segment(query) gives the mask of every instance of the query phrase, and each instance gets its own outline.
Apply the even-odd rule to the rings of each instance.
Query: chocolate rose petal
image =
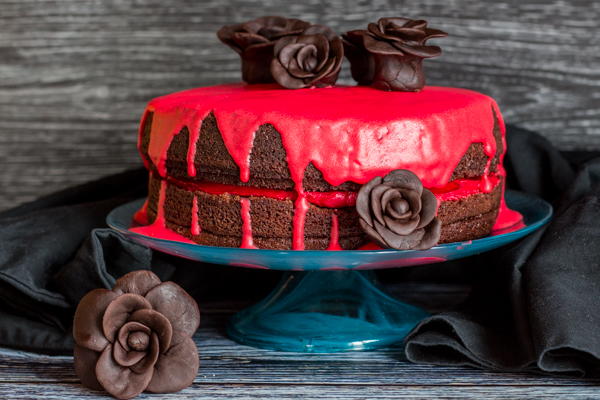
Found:
[[[406,54],[410,54],[422,58],[429,58],[439,56],[441,53],[441,48],[437,46],[428,46],[422,45],[424,46],[412,45],[410,46],[399,43],[394,43],[394,47],[399,49]]]
[[[244,49],[251,46],[270,42],[269,40],[260,35],[248,33],[235,32],[231,37],[231,41],[233,41],[237,48]]]
[[[314,65],[309,69],[312,71],[320,71],[328,60],[330,49],[330,43],[325,36],[321,35],[303,35],[298,38],[298,43],[302,43],[306,45],[310,49],[314,48],[316,51],[313,56],[314,60]]]
[[[430,248],[434,246],[438,243],[441,233],[441,223],[438,218],[434,218],[432,222],[425,229],[425,234],[422,238],[418,246],[415,247],[416,250],[425,250]]]
[[[289,45],[294,44],[298,41],[296,36],[285,36],[287,37],[283,37],[276,42],[275,43],[273,49],[273,53],[279,55],[283,48],[287,47]]]
[[[102,322],[106,307],[119,295],[107,289],[95,289],[85,295],[78,305],[74,316],[73,327],[73,336],[76,343],[91,350],[102,351],[108,343],[108,341],[104,334],[102,327]]]
[[[306,85],[302,79],[295,78],[289,74],[286,68],[277,60],[273,59],[271,66],[271,73],[277,83],[286,88],[293,89],[297,89],[304,88]]]
[[[371,190],[370,197],[370,204],[372,213],[375,220],[382,224],[386,223],[383,218],[383,212],[381,202],[381,198],[384,193],[389,189],[390,189],[388,185],[383,184],[375,187]]]
[[[119,399],[129,399],[136,396],[145,390],[152,377],[153,372],[153,368],[148,368],[138,373],[133,372],[130,368],[121,366],[116,363],[112,356],[112,345],[109,344],[102,353],[96,365],[95,371],[98,381],[107,392]]]
[[[101,353],[88,349],[77,344],[74,344],[74,369],[82,384],[87,387],[94,390],[102,390],[102,386],[98,381],[95,374],[95,367]]]
[[[381,235],[370,225],[366,223],[363,219],[359,219],[359,223],[361,227],[369,237],[372,240],[377,244],[382,247],[389,247]]]
[[[363,37],[363,44],[366,49],[373,53],[383,55],[402,55],[402,52],[389,43],[388,42],[379,40],[368,34],[364,34]]]
[[[237,45],[237,44],[233,39],[233,35],[240,30],[244,28],[242,24],[237,24],[233,25],[224,26],[217,31],[217,37],[224,43],[231,47],[235,51],[240,53],[244,50]]]
[[[384,226],[388,229],[394,233],[398,235],[408,235],[415,230],[418,225],[419,225],[420,219],[418,215],[410,219],[393,219],[384,214]]]
[[[384,226],[375,221],[375,229],[380,235],[383,239],[387,246],[393,248],[400,250],[404,250],[413,249],[420,243],[425,233],[423,229],[415,230],[411,234],[407,235],[398,235],[389,230]]]
[[[305,46],[299,43],[291,43],[288,45],[283,47],[278,54],[278,60],[282,65],[287,67],[296,56],[297,52]]]
[[[150,335],[150,341],[146,352],[146,356],[140,361],[136,364],[132,365],[130,368],[133,372],[138,373],[142,373],[150,368],[152,370],[154,366],[159,358],[160,354],[160,348],[158,336],[155,332]]]
[[[119,329],[118,338],[119,343],[123,346],[124,349],[128,351],[130,350],[127,341],[129,335],[133,332],[140,331],[145,333],[149,335],[151,332],[150,328],[140,323],[136,322],[127,322]]]
[[[302,58],[297,54],[290,62],[287,68],[290,74],[295,77],[303,79],[312,77],[314,75],[311,71],[313,67],[311,65],[316,63],[316,58],[311,60],[309,55],[304,54]],[[304,46],[299,49],[297,53],[306,53],[314,50],[316,52],[315,46]]]
[[[421,211],[422,206],[421,201],[421,194],[413,190],[403,189],[398,189],[404,199],[409,203],[409,208],[413,216],[419,215]]]
[[[117,279],[115,286],[113,287],[113,291],[118,292],[137,294],[144,297],[148,291],[162,282],[153,272],[146,270],[136,270],[138,271],[133,271]]]
[[[148,391],[155,393],[165,393],[178,391],[192,384],[197,374],[199,366],[199,360],[197,348],[192,339],[188,337],[182,337],[178,344],[173,346],[164,354],[159,359],[154,367],[154,374],[147,388]]]
[[[419,196],[421,195],[423,188],[422,184],[419,178],[412,172],[408,170],[393,170],[387,175],[383,179],[383,183],[387,184],[394,187],[399,188],[405,189],[417,192]]]
[[[129,367],[137,363],[141,360],[146,356],[146,351],[127,351],[118,341],[113,344],[113,357],[115,362],[121,366],[125,367]]]
[[[428,39],[433,38],[439,38],[446,37],[448,34],[445,32],[437,29],[427,28],[425,31],[427,40]]]
[[[180,334],[191,337],[198,328],[200,321],[200,312],[197,304],[193,298],[178,285],[172,282],[165,282],[150,291],[147,295],[146,298],[152,305],[155,310],[165,316],[171,323],[173,330]]]
[[[402,40],[401,38],[412,41],[416,42],[420,42],[426,38],[426,33],[422,30],[416,28],[410,27],[405,27],[397,28],[387,28],[387,30],[392,35],[386,35],[392,37],[397,40]]]
[[[417,229],[422,228],[429,224],[435,216],[437,209],[437,199],[430,190],[424,189],[421,198],[421,203],[422,207],[420,215],[421,219]]]
[[[157,311],[150,309],[142,309],[131,314],[130,319],[131,321],[135,321],[143,324],[147,326],[157,335],[160,342],[160,350],[163,351],[170,347],[173,333],[173,329],[171,323],[167,317]],[[176,320],[182,317],[181,316],[177,316]]]
[[[130,314],[131,314],[138,310],[152,308],[151,304],[143,297],[137,294],[127,293],[119,296],[112,301],[107,307],[103,317],[102,324],[104,335],[111,343],[116,339],[116,335],[120,328],[128,321]]]
[[[368,225],[372,225],[373,221],[370,210],[370,194],[374,187],[379,186],[382,182],[382,177],[375,177],[360,188],[356,201],[356,209],[361,219],[365,221]]]
[[[389,202],[394,199],[402,199],[402,195],[401,194],[396,188],[390,187],[382,194],[380,201],[381,207],[384,213],[385,212],[386,212]]]
[[[409,218],[411,214],[409,204],[405,199],[401,198],[393,198],[387,204],[385,208],[385,213],[391,217],[396,219],[400,219]]]

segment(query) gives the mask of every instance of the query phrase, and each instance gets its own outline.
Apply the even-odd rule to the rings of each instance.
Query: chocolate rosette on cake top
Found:
[[[281,38],[292,35],[298,35],[311,25],[307,22],[297,19],[290,19],[278,16],[266,16],[242,23],[223,26],[217,33],[218,38],[239,54],[242,61],[242,79],[248,83],[270,83],[274,81],[270,71],[271,60],[273,59],[273,49],[275,42]]]
[[[438,243],[441,232],[441,223],[436,216],[437,206],[437,200],[431,191],[425,189],[417,176],[409,170],[394,170],[383,178],[376,177],[361,187],[356,202],[356,209],[359,215],[359,223],[367,235],[379,245],[385,248],[392,248],[402,250],[423,250],[431,248]]]
[[[441,55],[441,49],[437,46],[426,45],[426,41],[432,38],[446,37],[447,33],[440,30],[429,28],[426,21],[403,18],[380,18],[377,23],[370,23],[367,30],[356,30],[350,31],[343,35],[346,54],[351,64],[351,72],[354,79],[361,85],[370,85],[382,90],[393,91],[420,91],[425,85],[425,78],[422,65],[423,59]]]
[[[334,84],[339,74],[344,52],[342,41],[331,29],[321,25],[314,25],[309,27],[297,36],[287,36],[278,40],[274,47],[274,57],[271,64],[271,72],[274,78],[281,86],[292,89],[296,89],[316,86],[321,87]]]

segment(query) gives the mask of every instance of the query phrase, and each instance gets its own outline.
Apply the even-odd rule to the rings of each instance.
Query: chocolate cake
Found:
[[[214,246],[274,249],[356,249],[372,241],[380,246],[401,249],[424,249],[440,243],[471,240],[517,222],[520,216],[504,205],[504,124],[496,102],[488,96],[461,88],[425,87],[422,60],[442,53],[439,47],[426,45],[427,39],[446,36],[445,32],[429,28],[426,21],[384,17],[366,29],[347,32],[342,38],[326,27],[284,17],[263,17],[256,20],[223,27],[217,36],[242,57],[242,77],[247,83],[196,88],[151,100],[141,120],[138,147],[150,175],[148,200],[134,218],[145,227],[133,228],[146,234]],[[334,86],[345,54],[351,62],[351,73],[361,86]]]
[[[359,224],[355,204],[358,189],[369,180],[395,169],[407,169],[414,172],[439,200],[437,215],[442,224],[440,243],[469,240],[488,235],[496,222],[502,204],[504,172],[501,162],[505,150],[504,125],[496,103],[487,96],[463,89],[428,87],[419,92],[386,92],[367,87],[341,87],[289,90],[273,85],[231,84],[190,90],[158,98],[150,102],[141,122],[139,148],[150,174],[149,198],[139,218],[159,224],[197,243],[216,246],[280,249],[356,249],[368,241]]]

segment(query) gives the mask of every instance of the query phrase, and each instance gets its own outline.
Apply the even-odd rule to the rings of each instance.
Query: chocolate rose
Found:
[[[172,282],[162,282],[153,272],[141,270],[132,272],[118,279],[113,290],[95,289],[84,296],[77,308],[74,319],[73,334],[75,340],[74,355],[75,370],[84,385],[97,390],[104,389],[118,399],[130,399],[145,390],[156,393],[165,393],[178,391],[190,385],[197,374],[199,363],[197,348],[191,337],[199,326],[200,314],[196,302],[180,287]]]
[[[428,190],[423,188],[421,181],[415,174],[407,170],[394,170],[383,178],[376,177],[361,187],[356,202],[360,225],[370,238],[384,248],[425,250],[437,244],[440,236],[441,226],[439,219],[435,217],[437,209],[437,198]]]
[[[311,24],[297,19],[289,19],[277,16],[267,16],[239,24],[223,26],[217,33],[219,39],[240,54],[242,62],[242,79],[248,83],[269,83],[274,81],[270,71],[271,60],[273,59],[273,48],[276,41],[281,38],[290,35],[298,35]]]
[[[423,59],[437,56],[441,54],[441,49],[437,46],[429,46],[425,44],[428,39],[448,36],[445,32],[427,27],[427,22],[423,20],[414,20],[403,18],[380,18],[377,23],[370,23],[367,30],[358,30],[350,31],[343,35],[346,53],[351,65],[352,76],[360,85],[370,85],[382,90],[407,91],[419,91],[425,86],[425,80],[422,65]]]
[[[320,87],[334,84],[339,74],[344,53],[342,41],[331,29],[320,25],[314,25],[309,27],[297,36],[287,36],[278,40],[274,48],[274,57],[271,64],[271,73],[275,80],[282,86],[293,89],[315,86]]]

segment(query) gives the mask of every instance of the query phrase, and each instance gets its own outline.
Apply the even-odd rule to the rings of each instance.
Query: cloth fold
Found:
[[[509,150],[505,161],[508,187],[543,197],[555,205],[555,217],[548,226],[521,240],[493,251],[456,262],[414,268],[432,273],[427,278],[433,281],[452,273],[472,284],[473,290],[465,302],[456,308],[433,315],[420,323],[406,338],[406,356],[413,362],[450,365],[466,365],[500,371],[530,371],[576,375],[598,375],[600,368],[600,300],[600,214],[600,160],[591,153],[562,154],[539,135],[508,125],[507,139]],[[278,272],[227,267],[196,263],[153,251],[105,227],[105,216],[113,207],[146,194],[147,172],[140,168],[56,193],[27,204],[0,213],[0,345],[52,354],[69,354],[72,348],[71,325],[74,308],[85,293],[94,288],[112,286],[116,278],[134,269],[152,269],[163,280],[174,280],[202,304],[203,299],[260,298],[271,288],[280,276]]]
[[[543,138],[523,130],[512,128],[509,137],[509,152],[506,164],[509,175],[508,183],[514,188],[536,194],[554,202],[555,214],[551,223],[541,230],[515,243],[471,259],[479,268],[472,295],[457,309],[437,314],[421,322],[406,338],[406,355],[412,362],[449,365],[468,365],[487,369],[505,371],[521,371],[525,370],[581,376],[597,376],[600,371],[600,300],[600,219],[600,158],[595,158],[575,168]]]

